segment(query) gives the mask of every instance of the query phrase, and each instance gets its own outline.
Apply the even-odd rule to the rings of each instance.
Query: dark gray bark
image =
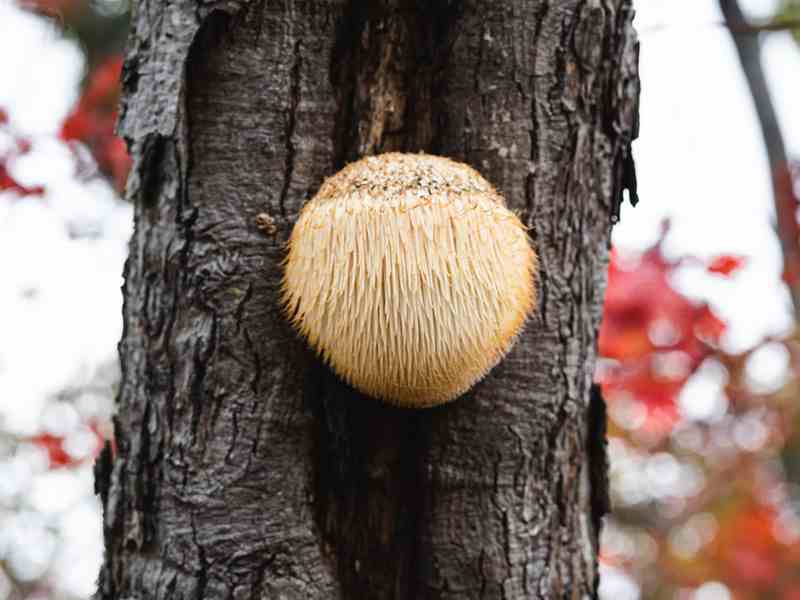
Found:
[[[595,596],[597,527],[604,502],[603,477],[590,477],[592,457],[602,466],[602,441],[589,439],[589,401],[610,236],[634,128],[638,85],[630,0],[515,1],[308,0],[213,2],[139,0],[136,4],[124,75],[122,130],[135,160],[127,194],[135,205],[136,225],[126,270],[121,389],[116,424],[118,454],[98,462],[98,487],[105,504],[106,557],[97,598],[201,598],[266,599],[589,598]],[[530,226],[541,260],[540,309],[509,356],[476,388],[453,404],[421,412],[391,408],[358,394],[339,381],[309,353],[284,322],[277,302],[284,245],[299,210],[326,177],[357,156],[390,150],[426,151],[469,162],[498,187]],[[266,235],[255,222],[262,212],[274,220],[275,235]]]

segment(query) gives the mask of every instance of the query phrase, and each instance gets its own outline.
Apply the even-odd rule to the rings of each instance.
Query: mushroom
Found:
[[[423,154],[388,153],[355,161],[328,179],[301,212],[289,239],[282,290],[283,309],[293,326],[342,379],[366,394],[399,406],[422,408],[447,402],[460,396],[488,373],[510,349],[535,305],[537,260],[521,220],[507,208],[501,195],[473,168],[447,158]]]

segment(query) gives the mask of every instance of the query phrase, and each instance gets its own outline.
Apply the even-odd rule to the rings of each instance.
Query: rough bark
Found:
[[[629,145],[634,132],[638,85],[630,0],[515,1],[307,0],[216,2],[139,0],[135,6],[125,69],[121,132],[129,142],[135,163],[126,194],[135,205],[136,224],[125,274],[124,336],[120,345],[123,373],[116,423],[117,455],[97,462],[98,489],[105,505],[106,557],[97,598],[367,599],[588,598],[595,596],[597,529],[604,503],[603,476],[590,476],[591,464],[603,465],[603,443],[589,429],[589,400],[612,221],[624,182],[630,180]],[[529,225],[541,259],[540,308],[509,356],[480,384],[453,404],[423,412],[390,408],[362,396],[336,379],[287,327],[277,304],[284,244],[300,208],[327,176],[357,156],[389,150],[427,151],[467,161],[493,182]],[[273,219],[274,235],[264,235],[255,222],[262,212]]]

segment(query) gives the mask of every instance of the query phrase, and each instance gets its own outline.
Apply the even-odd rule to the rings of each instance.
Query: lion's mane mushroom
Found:
[[[445,158],[422,154],[389,153],[356,161],[326,180],[314,198],[303,208],[290,237],[283,284],[283,305],[292,324],[341,378],[368,395],[406,407],[424,407],[443,403],[460,396],[497,364],[511,346],[535,304],[536,256],[529,243],[525,228],[494,188],[470,166]]]

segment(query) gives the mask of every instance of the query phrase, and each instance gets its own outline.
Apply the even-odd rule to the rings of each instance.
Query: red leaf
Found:
[[[716,258],[709,264],[708,269],[709,272],[719,274],[725,276],[730,276],[735,271],[742,267],[746,263],[744,257],[729,255],[721,255]]]
[[[17,146],[17,150],[19,154],[25,154],[30,152],[32,145],[31,141],[26,138],[18,138],[16,141]]]
[[[800,600],[800,583],[795,583],[790,587],[784,590],[781,596],[781,600]]]
[[[79,141],[86,145],[92,154],[101,172],[112,180],[120,192],[124,187],[131,162],[127,154],[125,143],[114,134],[120,90],[119,80],[122,66],[122,57],[113,56],[96,68],[90,77],[84,92],[77,105],[62,125],[60,136],[64,141]]]
[[[8,172],[4,164],[0,161],[0,192],[10,190],[15,192],[22,196],[33,195],[40,195],[44,193],[44,188],[41,186],[26,187],[16,181]]]
[[[77,140],[84,140],[92,133],[93,129],[90,122],[90,117],[84,112],[85,108],[79,105],[77,109],[71,114],[67,118],[62,125],[60,136],[64,141]]]
[[[695,331],[698,336],[705,338],[716,343],[725,331],[728,326],[706,305],[699,309],[695,324]]]
[[[611,360],[610,366],[597,373],[609,403],[631,398],[645,407],[647,413],[641,429],[658,435],[668,434],[679,418],[676,403],[683,386],[713,349],[708,342],[717,343],[727,326],[707,305],[699,305],[672,287],[671,275],[679,263],[667,260],[663,255],[660,241],[633,263],[628,263],[616,252],[612,252],[604,310],[599,339],[600,355]],[[735,265],[719,263],[718,268],[732,271]]]
[[[64,439],[48,433],[44,433],[32,438],[31,442],[46,450],[48,454],[51,468],[55,468],[67,466],[74,464],[74,459],[64,450],[63,445]]]
[[[87,460],[93,460],[103,448],[104,440],[103,427],[96,422],[92,421],[87,424],[94,436],[95,440],[94,446],[88,456],[77,458],[71,455],[65,450],[64,445],[65,438],[48,433],[43,433],[37,436],[33,437],[30,441],[47,451],[51,468],[56,468],[72,466],[79,464]],[[114,446],[112,438],[112,447]]]
[[[730,551],[729,561],[731,576],[748,586],[765,589],[772,589],[778,570],[777,566],[772,558],[755,549],[746,547],[736,547]]]

